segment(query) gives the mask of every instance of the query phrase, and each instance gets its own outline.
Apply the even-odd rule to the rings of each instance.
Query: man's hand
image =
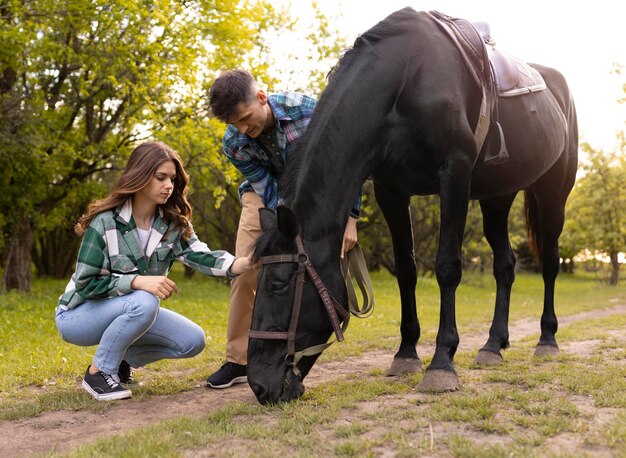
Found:
[[[343,240],[341,252],[341,258],[344,259],[346,253],[352,249],[356,245],[357,241],[357,219],[351,216],[350,216],[347,223],[345,228]]]
[[[162,300],[166,300],[172,296],[174,292],[178,293],[177,284],[165,276],[152,276],[138,275],[132,280],[131,287],[136,290],[143,290],[151,293]]]
[[[230,268],[230,272],[235,275],[238,275],[247,271],[252,270],[253,264],[249,255],[245,257],[240,257],[236,258]]]

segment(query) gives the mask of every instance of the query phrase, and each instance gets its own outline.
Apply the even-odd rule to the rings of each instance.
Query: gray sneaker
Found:
[[[227,362],[222,365],[220,369],[207,378],[207,386],[216,389],[222,389],[227,388],[235,384],[247,382],[247,366],[229,362]]]
[[[104,373],[100,371],[95,374],[91,374],[88,367],[81,386],[98,401],[106,401],[129,398],[132,396],[131,391],[121,384],[117,375],[112,375]]]

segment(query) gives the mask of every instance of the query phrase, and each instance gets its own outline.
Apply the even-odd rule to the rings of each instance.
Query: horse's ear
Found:
[[[276,214],[272,211],[262,206],[259,210],[260,224],[263,232],[269,232],[277,228]]]
[[[287,207],[283,206],[277,206],[277,220],[279,232],[285,237],[290,239],[294,239],[299,232],[298,222],[295,214],[292,210]]]

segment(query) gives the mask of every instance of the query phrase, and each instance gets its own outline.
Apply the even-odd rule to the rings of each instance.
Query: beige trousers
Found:
[[[248,334],[251,324],[253,307],[254,303],[259,269],[255,268],[234,278],[231,282],[230,305],[227,329],[226,361],[245,365],[247,362]],[[258,209],[264,207],[260,197],[254,192],[247,192],[242,195],[242,207],[236,239],[235,252],[236,257],[250,255],[253,244],[262,233]]]

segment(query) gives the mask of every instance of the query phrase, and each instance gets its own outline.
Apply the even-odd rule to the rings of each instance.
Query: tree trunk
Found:
[[[562,263],[561,264],[561,272],[563,273],[567,273],[572,274],[574,271],[574,260],[571,258],[564,258]]]
[[[75,266],[77,255],[81,240],[73,232],[71,228],[67,227],[58,227],[52,231],[40,236],[35,240],[32,253],[32,261],[36,269],[37,276],[44,276],[59,279],[69,278]]]
[[[32,224],[26,217],[22,217],[17,222],[9,239],[6,262],[3,279],[3,289],[7,291],[12,289],[16,289],[20,291],[29,291],[31,286],[31,252],[34,240],[34,228]]]
[[[618,260],[618,255],[617,251],[613,252],[610,252],[610,258],[611,270],[609,284],[614,286],[618,284],[619,278],[619,272],[620,264]]]

